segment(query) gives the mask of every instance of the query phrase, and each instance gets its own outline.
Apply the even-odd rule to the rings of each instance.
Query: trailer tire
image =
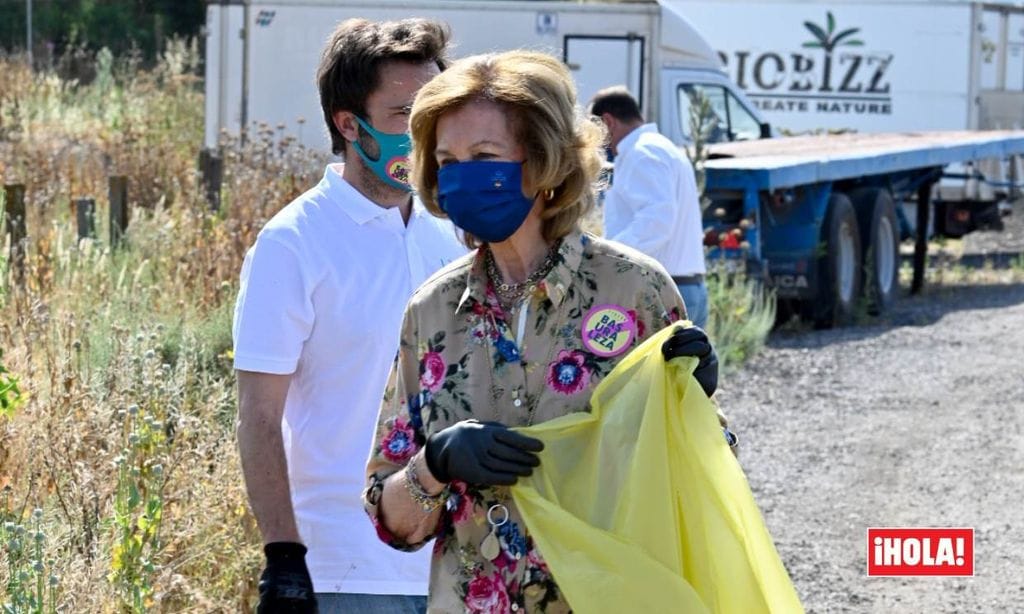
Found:
[[[855,211],[849,197],[840,192],[835,192],[830,196],[821,236],[825,252],[818,260],[819,273],[818,298],[810,303],[812,318],[818,328],[828,328],[853,322],[861,295],[862,272],[861,268],[862,254],[859,228]]]
[[[863,260],[863,289],[868,311],[872,315],[882,315],[890,309],[898,296],[899,288],[899,226],[894,203],[889,191],[883,188],[863,188],[851,192],[850,197],[857,214],[860,233],[866,244]]]

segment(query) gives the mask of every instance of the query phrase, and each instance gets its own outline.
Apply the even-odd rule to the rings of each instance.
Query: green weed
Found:
[[[741,272],[730,271],[724,264],[712,262],[707,280],[709,299],[709,314],[707,332],[714,343],[723,371],[733,371],[762,348],[775,322],[775,299],[773,293]]]

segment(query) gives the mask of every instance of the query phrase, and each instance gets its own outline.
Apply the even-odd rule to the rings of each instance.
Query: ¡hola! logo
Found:
[[[867,576],[974,576],[974,528],[885,528],[867,528]]]

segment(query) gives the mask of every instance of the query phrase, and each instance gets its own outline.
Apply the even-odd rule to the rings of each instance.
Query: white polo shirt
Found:
[[[342,165],[330,165],[320,183],[288,205],[266,224],[244,261],[234,319],[234,367],[239,370],[292,375],[282,426],[292,497],[299,533],[309,550],[307,559],[316,592],[426,595],[430,550],[412,554],[394,551],[379,541],[359,499],[365,484],[364,470],[374,435],[375,423],[387,377],[398,347],[403,311],[412,292],[440,267],[467,253],[450,222],[433,217],[416,200],[407,226],[397,208],[385,209],[368,200],[341,177]]]
[[[636,128],[619,142],[614,163],[613,184],[606,194],[604,203],[605,237],[628,245],[657,260],[674,276],[705,274],[702,218],[694,171],[685,154],[669,139],[659,133],[656,124],[648,123]]]

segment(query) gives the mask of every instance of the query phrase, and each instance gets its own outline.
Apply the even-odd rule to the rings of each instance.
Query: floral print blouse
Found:
[[[388,383],[378,421],[376,439],[367,468],[368,486],[364,494],[365,506],[383,541],[401,550],[417,550],[425,543],[405,543],[391,535],[377,519],[384,479],[403,468],[431,434],[463,420],[498,421],[512,428],[545,421],[573,412],[589,411],[591,392],[629,351],[659,329],[686,316],[682,300],[668,273],[655,261],[627,247],[578,232],[564,238],[555,255],[555,266],[513,314],[503,312],[484,272],[483,253],[480,249],[437,273],[412,296],[404,318],[400,349]],[[503,614],[510,612],[566,612],[570,610],[516,510],[507,488],[489,488],[454,481],[436,530],[430,579],[428,611]],[[495,557],[485,557],[481,546],[492,530],[487,511],[500,504],[497,523],[507,515],[507,521],[494,529],[499,547],[482,548]]]

